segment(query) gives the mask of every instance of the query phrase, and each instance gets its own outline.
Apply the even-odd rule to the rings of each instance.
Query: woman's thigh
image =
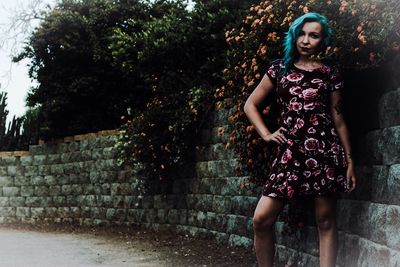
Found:
[[[270,226],[274,223],[279,214],[282,210],[286,202],[284,200],[276,198],[266,196],[262,195],[260,199],[255,210],[253,220],[255,227]]]

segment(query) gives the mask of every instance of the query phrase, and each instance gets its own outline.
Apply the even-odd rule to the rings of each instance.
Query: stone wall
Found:
[[[63,143],[34,145],[27,152],[2,152],[0,160],[0,223],[24,222],[33,223],[38,221],[59,222],[74,222],[87,225],[136,224],[149,228],[169,230],[192,235],[212,237],[225,244],[251,247],[253,242],[252,217],[262,189],[255,194],[239,187],[247,177],[236,176],[237,161],[232,151],[225,149],[223,144],[228,137],[229,130],[227,124],[228,109],[221,109],[211,114],[207,124],[202,131],[194,165],[187,165],[172,183],[163,187],[153,185],[152,193],[141,198],[137,189],[139,172],[118,167],[114,145],[117,137],[110,132],[65,138]],[[380,129],[371,130],[356,143],[358,153],[357,162],[358,189],[338,200],[339,248],[338,266],[348,267],[367,266],[400,266],[400,174],[400,118],[399,109],[400,89],[382,94],[379,104]],[[298,242],[295,237],[284,234],[284,224],[279,218],[275,225],[276,235],[276,258],[281,262],[299,262],[298,266],[318,266],[318,231],[313,222],[305,227]]]

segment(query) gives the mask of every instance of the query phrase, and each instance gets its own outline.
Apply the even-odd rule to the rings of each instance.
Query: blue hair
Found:
[[[307,22],[319,22],[322,27],[322,37],[323,39],[321,44],[320,51],[325,51],[328,46],[332,46],[333,42],[333,30],[327,18],[319,13],[313,12],[309,12],[297,18],[291,25],[286,33],[283,41],[284,53],[283,60],[285,67],[283,71],[285,73],[291,67],[294,62],[299,56],[296,46],[296,41],[303,26]],[[327,59],[333,55],[333,49],[332,48],[327,56],[326,54]]]

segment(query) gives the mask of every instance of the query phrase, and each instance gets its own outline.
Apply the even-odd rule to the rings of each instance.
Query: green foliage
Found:
[[[133,18],[148,18],[147,5],[138,1],[117,1],[103,0],[73,1],[61,1],[61,2],[50,12],[32,35],[25,49],[14,61],[30,58],[30,76],[38,81],[39,85],[30,91],[27,100],[29,106],[38,108],[40,128],[39,135],[45,139],[105,129],[115,128],[121,125],[120,116],[126,113],[126,108],[130,105],[140,106],[146,94],[142,88],[134,86],[139,79],[133,75],[129,77],[113,66],[112,57],[109,53],[110,37],[114,32],[115,27],[124,27],[126,20]]]
[[[28,150],[30,142],[31,141],[36,144],[38,139],[34,140],[34,137],[30,138],[30,131],[29,127],[25,127],[27,121],[25,116],[19,117],[13,116],[13,119],[9,122],[7,130],[6,127],[6,122],[9,111],[6,109],[7,105],[7,92],[1,92],[0,95],[0,150],[3,151]]]

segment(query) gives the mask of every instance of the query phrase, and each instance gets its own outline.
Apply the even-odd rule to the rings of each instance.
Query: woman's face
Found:
[[[320,46],[322,42],[322,27],[320,23],[318,22],[306,22],[303,26],[299,33],[296,43],[297,51],[299,52],[300,56],[303,56],[308,57],[314,54],[317,54],[320,50]]]

